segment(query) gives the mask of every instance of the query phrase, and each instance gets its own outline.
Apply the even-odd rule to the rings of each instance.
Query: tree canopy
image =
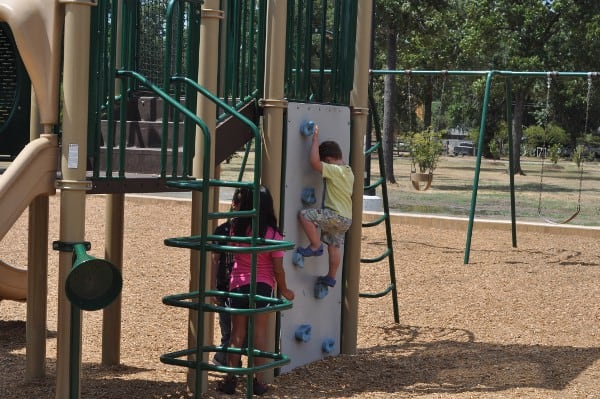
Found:
[[[518,2],[507,0],[471,0],[428,1],[375,0],[374,52],[373,69],[422,70],[476,70],[586,72],[599,70],[600,46],[600,3],[596,0],[525,0]],[[492,141],[491,133],[499,130],[505,120],[506,101],[510,101],[513,115],[512,128],[517,157],[524,127],[551,123],[566,131],[568,145],[573,147],[584,137],[597,134],[600,123],[600,78],[597,73],[591,79],[591,91],[586,77],[537,76],[512,78],[513,97],[507,100],[503,84],[494,83],[489,104],[485,142]],[[426,128],[438,122],[432,114],[432,104],[441,100],[443,90],[443,115],[440,119],[445,128],[461,126],[467,129],[479,128],[484,83],[482,77],[431,76],[421,77],[402,75],[385,81],[385,95],[392,95],[395,101],[385,103],[388,109],[384,110],[384,148],[392,142],[388,136]],[[383,79],[374,79],[374,90],[382,97],[384,92]],[[484,155],[489,155],[489,150],[483,149]],[[547,118],[539,118],[544,112]],[[393,64],[388,63],[393,56]],[[521,165],[517,162],[517,172]]]

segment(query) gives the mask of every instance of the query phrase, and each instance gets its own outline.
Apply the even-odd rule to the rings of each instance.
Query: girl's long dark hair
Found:
[[[270,227],[279,232],[279,229],[276,216],[275,216],[273,199],[269,191],[265,186],[261,185],[259,189],[260,199],[259,218],[259,236],[264,238],[268,227]],[[248,217],[237,217],[233,222],[233,234],[236,236],[248,236],[251,232],[251,226],[252,218]],[[242,188],[238,192],[240,204],[239,210],[249,210],[253,209],[253,196],[252,189]]]

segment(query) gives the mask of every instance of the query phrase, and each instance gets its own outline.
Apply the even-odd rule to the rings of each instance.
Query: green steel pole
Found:
[[[509,76],[505,81],[506,99],[506,105],[507,107],[506,112],[507,128],[509,148],[509,168],[510,190],[511,213],[512,237],[512,243],[513,247],[517,247],[516,224],[515,188],[514,179],[514,156],[512,130],[512,80]]]
[[[473,225],[476,202],[482,154],[482,149],[484,141],[486,120],[488,104],[492,78],[496,71],[491,71],[487,74],[486,81],[484,100],[482,107],[482,113],[480,125],[478,144],[477,156],[474,177],[473,187],[469,219],[465,252],[464,257],[464,264],[468,264],[469,260],[470,249]]]

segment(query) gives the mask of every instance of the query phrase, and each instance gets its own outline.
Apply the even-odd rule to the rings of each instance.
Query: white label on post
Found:
[[[67,163],[68,168],[71,169],[76,169],[78,166],[78,153],[79,145],[77,144],[69,144]]]

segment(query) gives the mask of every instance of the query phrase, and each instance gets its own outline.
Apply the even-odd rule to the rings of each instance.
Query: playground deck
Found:
[[[474,232],[469,266],[463,264],[465,231],[459,223],[425,227],[418,218],[406,218],[393,225],[401,323],[394,324],[390,298],[360,299],[357,354],[325,359],[276,378],[270,398],[486,398],[537,398],[568,399],[597,398],[600,390],[600,284],[599,240],[595,237],[525,231],[519,234],[519,248],[511,248],[510,230],[478,228]],[[100,360],[102,311],[84,313],[81,383],[82,398],[187,398],[185,391],[186,369],[160,363],[159,355],[185,346],[187,311],[162,305],[161,296],[188,290],[188,253],[162,245],[164,238],[187,234],[190,202],[128,197],[126,202],[121,366],[101,367]],[[57,256],[50,256],[47,371],[49,375],[42,381],[25,384],[25,303],[0,301],[0,397],[53,399],[56,361],[56,294]],[[104,196],[88,196],[86,237],[92,244],[91,255],[103,257]],[[27,212],[3,240],[11,245],[0,246],[0,259],[21,265],[26,254]],[[366,265],[361,273],[361,291],[377,291],[387,283],[387,268]],[[378,252],[385,243],[383,228],[363,229],[363,253]],[[58,196],[50,198],[50,240],[58,236]],[[224,397],[215,391],[217,375],[211,373],[207,399]],[[297,290],[296,295],[311,295]]]

